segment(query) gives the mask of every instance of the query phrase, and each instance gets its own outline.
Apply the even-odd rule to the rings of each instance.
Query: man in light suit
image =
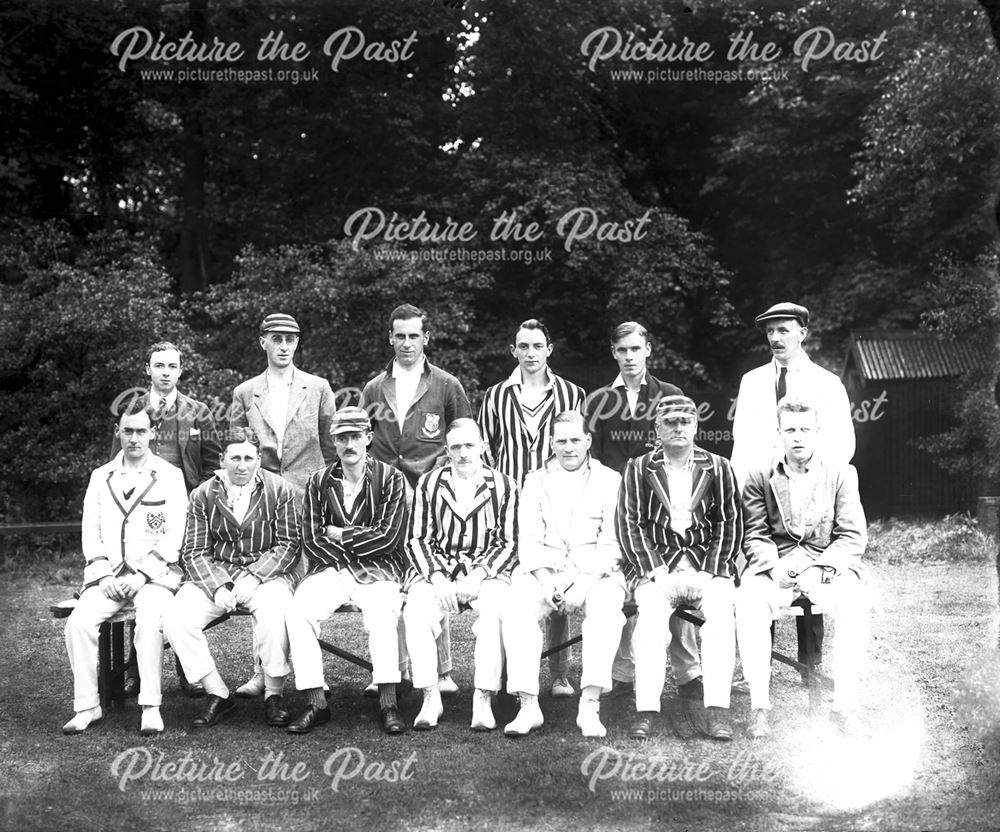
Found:
[[[149,349],[145,371],[150,380],[149,391],[136,397],[137,404],[144,406],[148,403],[152,409],[155,432],[150,448],[153,453],[182,470],[188,493],[213,475],[218,466],[220,449],[217,439],[215,421],[207,405],[184,394],[177,389],[178,381],[183,371],[182,358],[179,348],[168,340],[154,343]],[[120,435],[116,431],[111,452],[116,455],[121,448]]]
[[[770,466],[783,453],[779,437],[775,405],[788,394],[814,401],[825,448],[825,456],[832,461],[850,463],[855,451],[855,435],[849,401],[844,385],[836,375],[811,361],[802,346],[808,334],[810,314],[808,309],[798,304],[783,302],[774,305],[755,319],[755,324],[765,335],[773,356],[770,362],[745,374],[741,380],[733,425],[734,442],[731,463],[741,489],[751,470]],[[824,628],[823,615],[815,615],[811,634],[806,632],[803,619],[796,618],[799,661],[805,662],[807,638],[813,641],[815,656],[821,657]]]
[[[549,453],[553,419],[557,413],[567,410],[583,410],[585,392],[581,387],[555,374],[547,363],[554,349],[547,326],[533,317],[520,324],[509,348],[518,365],[506,379],[489,387],[484,395],[478,419],[486,449],[486,462],[511,478],[521,487],[527,475],[542,466]],[[557,697],[571,697],[575,691],[568,678],[571,656],[569,649],[549,655],[549,665],[552,678],[551,694]],[[571,629],[569,617],[561,613],[555,613],[547,619],[547,635],[550,646],[569,641]]]
[[[745,523],[745,545],[748,561],[736,599],[737,634],[745,676],[750,688],[752,715],[747,734],[755,739],[769,734],[771,640],[768,632],[776,611],[801,594],[825,609],[836,621],[833,650],[834,699],[831,718],[842,730],[851,731],[857,697],[859,672],[865,654],[870,600],[862,559],[867,543],[866,520],[859,496],[857,472],[849,463],[827,458],[816,449],[822,445],[816,406],[786,396],[776,409],[784,456],[770,466],[750,471],[742,494]]]
[[[310,475],[336,460],[336,451],[330,429],[336,408],[333,392],[327,380],[295,368],[293,361],[301,330],[294,318],[281,312],[266,316],[261,324],[259,342],[267,357],[267,368],[265,372],[238,385],[233,392],[230,421],[232,427],[250,427],[259,440],[261,455],[260,465],[265,470],[280,475],[292,488],[298,500],[302,499]],[[259,696],[265,688],[260,663],[255,661],[255,672],[236,692],[237,697]]]
[[[237,704],[215,666],[203,628],[209,621],[242,605],[251,612],[265,680],[265,718],[270,726],[286,727],[291,719],[282,699],[283,682],[290,669],[285,614],[291,599],[292,571],[299,554],[298,499],[290,485],[279,476],[260,468],[260,453],[255,435],[248,428],[235,428],[225,437],[221,470],[192,493],[188,507],[181,558],[186,578],[164,617],[164,630],[188,678],[200,681],[208,697],[203,712],[194,719],[194,727],[212,727],[234,710]]]
[[[555,609],[564,612],[584,608],[581,692],[577,723],[584,736],[603,737],[607,732],[599,717],[600,695],[612,688],[612,665],[625,621],[622,609],[628,590],[620,568],[621,552],[615,534],[615,519],[621,476],[589,455],[591,437],[579,411],[562,411],[553,420],[551,443],[553,457],[541,468],[527,475],[519,503],[519,564],[513,575],[509,600],[501,619],[508,674],[507,690],[521,701],[517,717],[503,729],[508,736],[523,736],[542,725],[543,717],[538,704],[539,667],[543,638],[541,624]]]
[[[295,368],[293,361],[301,330],[293,317],[278,312],[267,316],[261,324],[259,342],[267,357],[267,369],[263,373],[240,384],[234,389],[230,420],[232,427],[249,427],[260,440],[262,469],[279,475],[289,483],[301,499],[310,475],[337,459],[330,428],[336,407],[333,393],[327,380]]]
[[[468,604],[479,613],[473,628],[476,638],[474,654],[476,691],[473,699],[472,730],[487,731],[496,727],[491,698],[499,689],[503,666],[501,613],[509,588],[510,573],[516,562],[518,490],[511,478],[482,464],[483,443],[476,422],[466,417],[447,426],[446,439],[450,464],[423,475],[418,482],[408,532],[407,549],[415,574],[408,582],[407,598],[403,613],[406,642],[411,661],[414,687],[424,690],[423,704],[413,726],[417,731],[435,728],[443,711],[438,683],[435,641],[447,616],[459,612],[459,604]]]
[[[182,578],[178,564],[187,498],[182,471],[148,451],[153,432],[151,408],[133,403],[121,413],[116,431],[123,448],[112,461],[93,471],[83,504],[82,547],[86,562],[83,591],[65,627],[65,640],[74,677],[74,717],[62,728],[65,734],[81,733],[103,716],[98,693],[98,641],[100,624],[131,603],[135,608],[135,649],[140,677],[141,733],[148,735],[162,732],[161,704],[162,618]]]
[[[634,636],[636,708],[639,716],[630,733],[639,740],[651,737],[653,716],[658,712],[665,678],[666,649],[670,639],[668,618],[682,604],[700,608],[706,620],[701,629],[704,701],[707,711],[707,735],[716,740],[732,739],[729,711],[732,678],[735,662],[735,559],[742,543],[743,527],[738,488],[728,460],[694,446],[698,423],[695,402],[684,396],[662,397],[658,405],[657,427],[660,443],[659,448],[626,464],[615,527],[625,557],[624,570],[633,587],[638,613]]]

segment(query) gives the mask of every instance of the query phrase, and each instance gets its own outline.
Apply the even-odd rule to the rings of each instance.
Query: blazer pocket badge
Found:
[[[155,533],[161,533],[166,520],[164,512],[160,511],[161,512],[148,512],[146,516],[148,530]]]
[[[426,413],[423,425],[423,433],[429,437],[437,437],[440,433],[440,414]]]

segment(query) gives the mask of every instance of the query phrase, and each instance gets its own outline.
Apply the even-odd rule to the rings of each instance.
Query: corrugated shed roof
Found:
[[[909,330],[852,331],[847,364],[852,357],[865,380],[900,380],[945,378],[960,375],[983,366],[989,359],[989,347],[980,339],[947,339],[931,334]]]

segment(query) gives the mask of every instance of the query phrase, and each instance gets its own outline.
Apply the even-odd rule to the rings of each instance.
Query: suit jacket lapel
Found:
[[[395,380],[392,375],[392,370],[393,364],[391,361],[389,366],[385,372],[385,376],[381,383],[382,394],[386,402],[393,413],[396,417],[396,423],[400,431],[405,418],[405,413],[401,419],[398,410],[398,404],[396,394],[396,387]]]
[[[785,531],[791,537],[795,536],[791,529],[790,519],[791,515],[791,501],[789,483],[787,476],[780,474],[776,466],[769,481]]]
[[[695,449],[692,473],[692,485],[691,504],[692,512],[699,505],[714,479],[714,469],[710,459],[699,449]]]
[[[270,408],[267,405],[269,394],[269,390],[265,372],[258,376],[254,379],[253,392],[254,399],[253,406],[257,407],[264,421],[276,436],[275,427],[271,421],[269,412]]]
[[[298,409],[306,397],[308,390],[308,385],[302,380],[298,378],[298,374],[293,372],[293,383],[290,388],[288,405],[286,417],[286,428],[293,420]]]
[[[669,516],[671,513],[671,503],[669,493],[668,481],[665,469],[665,464],[662,456],[654,455],[647,468],[646,477],[647,481],[666,510]]]

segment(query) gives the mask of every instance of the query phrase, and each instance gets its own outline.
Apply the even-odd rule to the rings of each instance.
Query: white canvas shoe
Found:
[[[606,727],[600,722],[600,700],[590,700],[581,698],[579,705],[576,723],[584,737],[593,737],[604,738],[607,733]]]
[[[264,691],[265,685],[263,673],[258,664],[254,675],[243,684],[236,689],[235,696],[242,698],[252,698],[262,695]]]
[[[413,724],[414,730],[430,730],[437,727],[439,720],[443,713],[443,706],[437,686],[424,689],[424,694],[422,707]]]
[[[566,677],[558,677],[553,682],[551,689],[551,695],[556,698],[567,698],[574,695],[575,690],[569,681]]]
[[[504,728],[505,735],[511,737],[527,736],[533,730],[542,726],[544,722],[543,716],[539,706],[537,696],[525,694],[520,694],[520,708],[515,719]]]
[[[140,733],[144,736],[150,736],[164,732],[164,725],[159,707],[145,706],[142,711]]]
[[[438,683],[438,689],[441,695],[453,695],[457,693],[459,689],[452,677],[450,674],[441,674]]]
[[[496,729],[496,722],[492,707],[492,692],[480,689],[476,689],[473,695],[473,709],[471,725],[471,729],[477,731],[489,731]]]
[[[62,729],[64,734],[78,734],[83,732],[91,725],[100,721],[103,717],[103,712],[100,706],[77,712],[72,719],[65,724]]]

